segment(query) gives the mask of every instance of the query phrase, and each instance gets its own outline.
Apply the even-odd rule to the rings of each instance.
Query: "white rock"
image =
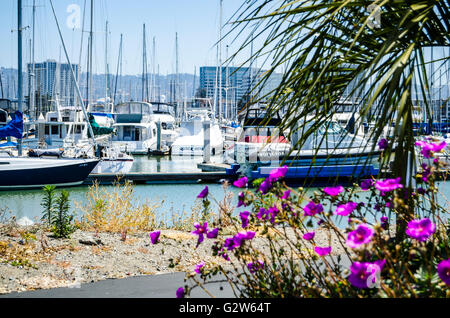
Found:
[[[25,216],[25,217],[20,218],[16,223],[21,226],[27,226],[32,225],[35,223],[32,220]]]

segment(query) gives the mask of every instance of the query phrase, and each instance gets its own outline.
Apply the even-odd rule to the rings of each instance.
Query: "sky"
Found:
[[[110,73],[116,72],[121,32],[123,36],[123,74],[138,75],[142,73],[143,27],[145,22],[148,71],[151,72],[154,64],[156,73],[159,69],[161,75],[176,73],[175,34],[178,33],[179,73],[194,73],[194,67],[198,76],[200,66],[216,65],[217,57],[216,44],[219,38],[219,0],[94,0],[94,30],[93,73],[105,73],[105,27],[108,20],[108,47],[107,54]],[[79,63],[81,46],[81,65],[82,71],[86,71],[86,57],[90,19],[90,0],[53,0],[57,17],[72,64]],[[65,62],[64,54],[49,0],[35,0],[36,5],[35,52],[35,61],[40,62],[49,58]],[[17,0],[0,0],[0,67],[17,67]],[[23,28],[23,58],[25,63],[30,62],[30,41],[32,33],[32,10],[33,0],[22,0],[23,14],[22,22]],[[223,0],[222,20],[225,24],[243,3],[243,0]],[[233,37],[222,40],[222,61],[238,49],[239,42],[232,43]],[[85,2],[87,6],[85,14],[85,30],[82,47],[82,36],[83,13]],[[238,65],[248,58],[243,52],[241,59],[234,60],[234,65]],[[155,38],[155,64],[152,60],[153,38]],[[226,25],[222,32],[226,33]]]

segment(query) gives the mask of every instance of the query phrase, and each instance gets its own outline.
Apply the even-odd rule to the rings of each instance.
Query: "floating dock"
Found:
[[[227,179],[234,179],[233,176],[227,175],[225,171],[221,172],[165,172],[143,173],[138,172],[134,173],[120,174],[107,173],[91,174],[86,178],[83,184],[86,185],[91,185],[95,182],[101,185],[108,185],[113,184],[116,182],[123,183],[128,181],[134,184],[180,183],[215,183]]]

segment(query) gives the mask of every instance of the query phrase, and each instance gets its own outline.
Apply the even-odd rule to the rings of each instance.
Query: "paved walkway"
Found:
[[[181,286],[185,285],[184,279],[185,273],[173,273],[166,274],[142,276],[138,276],[120,279],[111,279],[100,281],[93,283],[81,284],[80,288],[63,288],[45,289],[23,292],[16,292],[4,295],[0,295],[0,298],[175,298],[177,289]],[[214,283],[206,285],[209,292],[216,297],[225,298],[230,298],[235,297],[230,287],[227,283]],[[195,288],[189,297],[196,298],[211,298],[200,288]]]

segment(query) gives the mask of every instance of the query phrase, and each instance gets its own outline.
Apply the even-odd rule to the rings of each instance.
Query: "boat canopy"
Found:
[[[89,114],[89,120],[95,137],[96,136],[108,134],[111,134],[114,130],[114,128],[102,127],[96,122],[94,116],[91,114]],[[90,139],[90,133],[88,130],[88,136]]]
[[[14,118],[3,127],[0,128],[0,138],[10,137],[14,137],[20,139],[22,139],[23,135],[23,117],[21,112],[17,111],[14,114]]]

